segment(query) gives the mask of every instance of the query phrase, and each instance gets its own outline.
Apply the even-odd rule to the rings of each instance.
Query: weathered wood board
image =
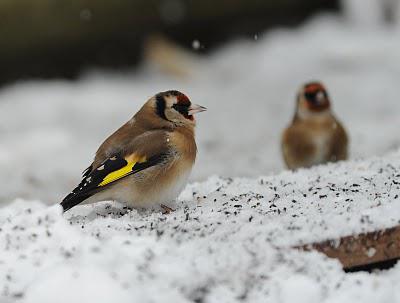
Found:
[[[389,229],[365,233],[353,236],[346,236],[336,240],[328,240],[323,242],[310,244],[304,246],[296,247],[305,250],[316,250],[323,253],[329,257],[337,259],[342,263],[344,270],[350,270],[353,268],[384,262],[400,258],[400,225]]]

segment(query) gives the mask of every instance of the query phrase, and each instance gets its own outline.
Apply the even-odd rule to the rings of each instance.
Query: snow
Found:
[[[103,139],[134,114],[147,98],[159,91],[175,88],[187,93],[193,101],[209,108],[209,112],[198,114],[198,133],[199,157],[191,180],[204,180],[210,175],[255,177],[280,171],[284,168],[280,153],[280,134],[292,117],[296,91],[302,83],[311,79],[322,79],[328,87],[336,114],[348,129],[351,141],[351,157],[355,158],[382,155],[400,146],[397,131],[399,127],[397,113],[399,109],[397,83],[400,70],[400,45],[399,32],[378,29],[366,32],[356,28],[350,31],[348,24],[338,17],[320,16],[296,30],[278,30],[267,32],[256,41],[238,41],[212,55],[209,60],[201,60],[198,69],[192,70],[192,78],[185,81],[161,75],[156,71],[145,66],[138,72],[114,74],[99,72],[86,73],[78,82],[58,81],[35,81],[20,83],[4,88],[0,93],[0,132],[3,143],[0,148],[0,163],[6,173],[7,182],[0,194],[0,201],[8,201],[14,197],[43,200],[47,203],[58,201],[79,181],[79,173],[88,166],[96,149]],[[20,164],[18,170],[13,169],[16,162]]]
[[[219,302],[396,302],[400,300],[400,264],[385,272],[345,274],[338,262],[318,253],[293,250],[293,246],[394,226],[400,224],[400,158],[398,82],[400,71],[400,31],[371,23],[367,30],[342,16],[321,15],[314,18],[299,28],[290,30],[280,29],[257,35],[257,40],[235,42],[206,58],[194,59],[190,78],[184,80],[171,77],[146,64],[138,71],[125,73],[88,72],[77,81],[28,81],[5,87],[0,92],[0,165],[2,169],[0,199],[0,302]],[[79,182],[80,172],[88,166],[98,143],[132,115],[154,92],[177,88],[186,93],[193,101],[209,108],[208,112],[198,115],[198,138],[199,156],[190,183],[179,198],[176,211],[169,215],[125,209],[124,205],[109,202],[80,206],[63,215],[57,203]],[[292,117],[296,90],[304,81],[321,78],[329,89],[335,112],[348,130],[351,140],[351,160],[294,172],[284,171],[279,142],[280,134]]]
[[[0,241],[3,247],[0,253],[0,292],[3,297],[14,299],[19,302],[51,302],[86,301],[107,302],[114,300],[129,302],[133,299],[142,302],[291,302],[296,299],[302,302],[344,302],[357,299],[378,300],[384,302],[396,302],[400,297],[400,292],[393,290],[400,276],[400,266],[389,271],[372,274],[363,273],[345,274],[336,260],[331,260],[315,252],[300,252],[289,248],[297,245],[334,238],[346,234],[355,234],[394,226],[400,224],[400,209],[398,205],[400,190],[400,151],[386,156],[317,167],[293,173],[286,171],[276,175],[254,179],[241,178],[227,179],[214,176],[203,182],[190,184],[181,195],[175,212],[169,215],[147,211],[127,210],[123,205],[107,202],[76,207],[64,215],[58,205],[48,207],[43,203],[20,199],[5,208],[0,217]]]

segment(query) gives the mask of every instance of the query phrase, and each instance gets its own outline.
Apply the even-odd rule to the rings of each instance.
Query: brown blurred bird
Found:
[[[146,61],[167,75],[175,77],[181,80],[187,80],[193,76],[193,71],[198,71],[201,67],[201,57],[198,56],[193,52],[186,50],[164,36],[159,34],[152,34],[147,37],[144,42],[144,57]]]
[[[87,204],[107,200],[115,200],[136,208],[169,208],[162,204],[174,201],[186,184],[196,157],[197,150],[194,131],[196,123],[193,115],[206,110],[203,106],[192,104],[188,97],[180,92],[172,90],[160,93],[149,99],[139,111],[125,124],[103,142],[97,151],[93,163],[84,171],[82,182],[61,202],[64,212],[81,203]]]
[[[300,90],[298,94],[296,111],[291,125],[285,129],[282,138],[282,149],[284,161],[289,169],[296,169],[302,167],[308,167],[329,162],[335,162],[341,160],[346,160],[348,156],[348,138],[345,130],[341,124],[334,116],[331,109],[329,97],[326,90],[322,84],[317,82],[313,82],[304,85]]]

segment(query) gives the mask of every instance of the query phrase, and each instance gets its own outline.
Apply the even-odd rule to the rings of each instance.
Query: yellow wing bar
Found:
[[[126,166],[122,167],[122,168],[108,174],[98,186],[99,187],[101,187],[107,185],[120,179],[126,176],[130,173],[132,172],[134,166],[138,163],[142,163],[146,162],[146,157],[144,156],[141,157],[136,155],[133,155],[125,159],[128,162]]]

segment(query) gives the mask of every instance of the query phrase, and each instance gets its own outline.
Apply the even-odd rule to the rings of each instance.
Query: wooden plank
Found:
[[[323,242],[310,244],[302,246],[298,246],[295,248],[307,251],[316,250],[323,253],[329,257],[337,259],[342,263],[344,269],[347,270],[357,267],[364,266],[371,264],[383,262],[400,258],[400,225],[389,229],[366,233],[353,236],[346,236],[336,240],[328,240]]]

